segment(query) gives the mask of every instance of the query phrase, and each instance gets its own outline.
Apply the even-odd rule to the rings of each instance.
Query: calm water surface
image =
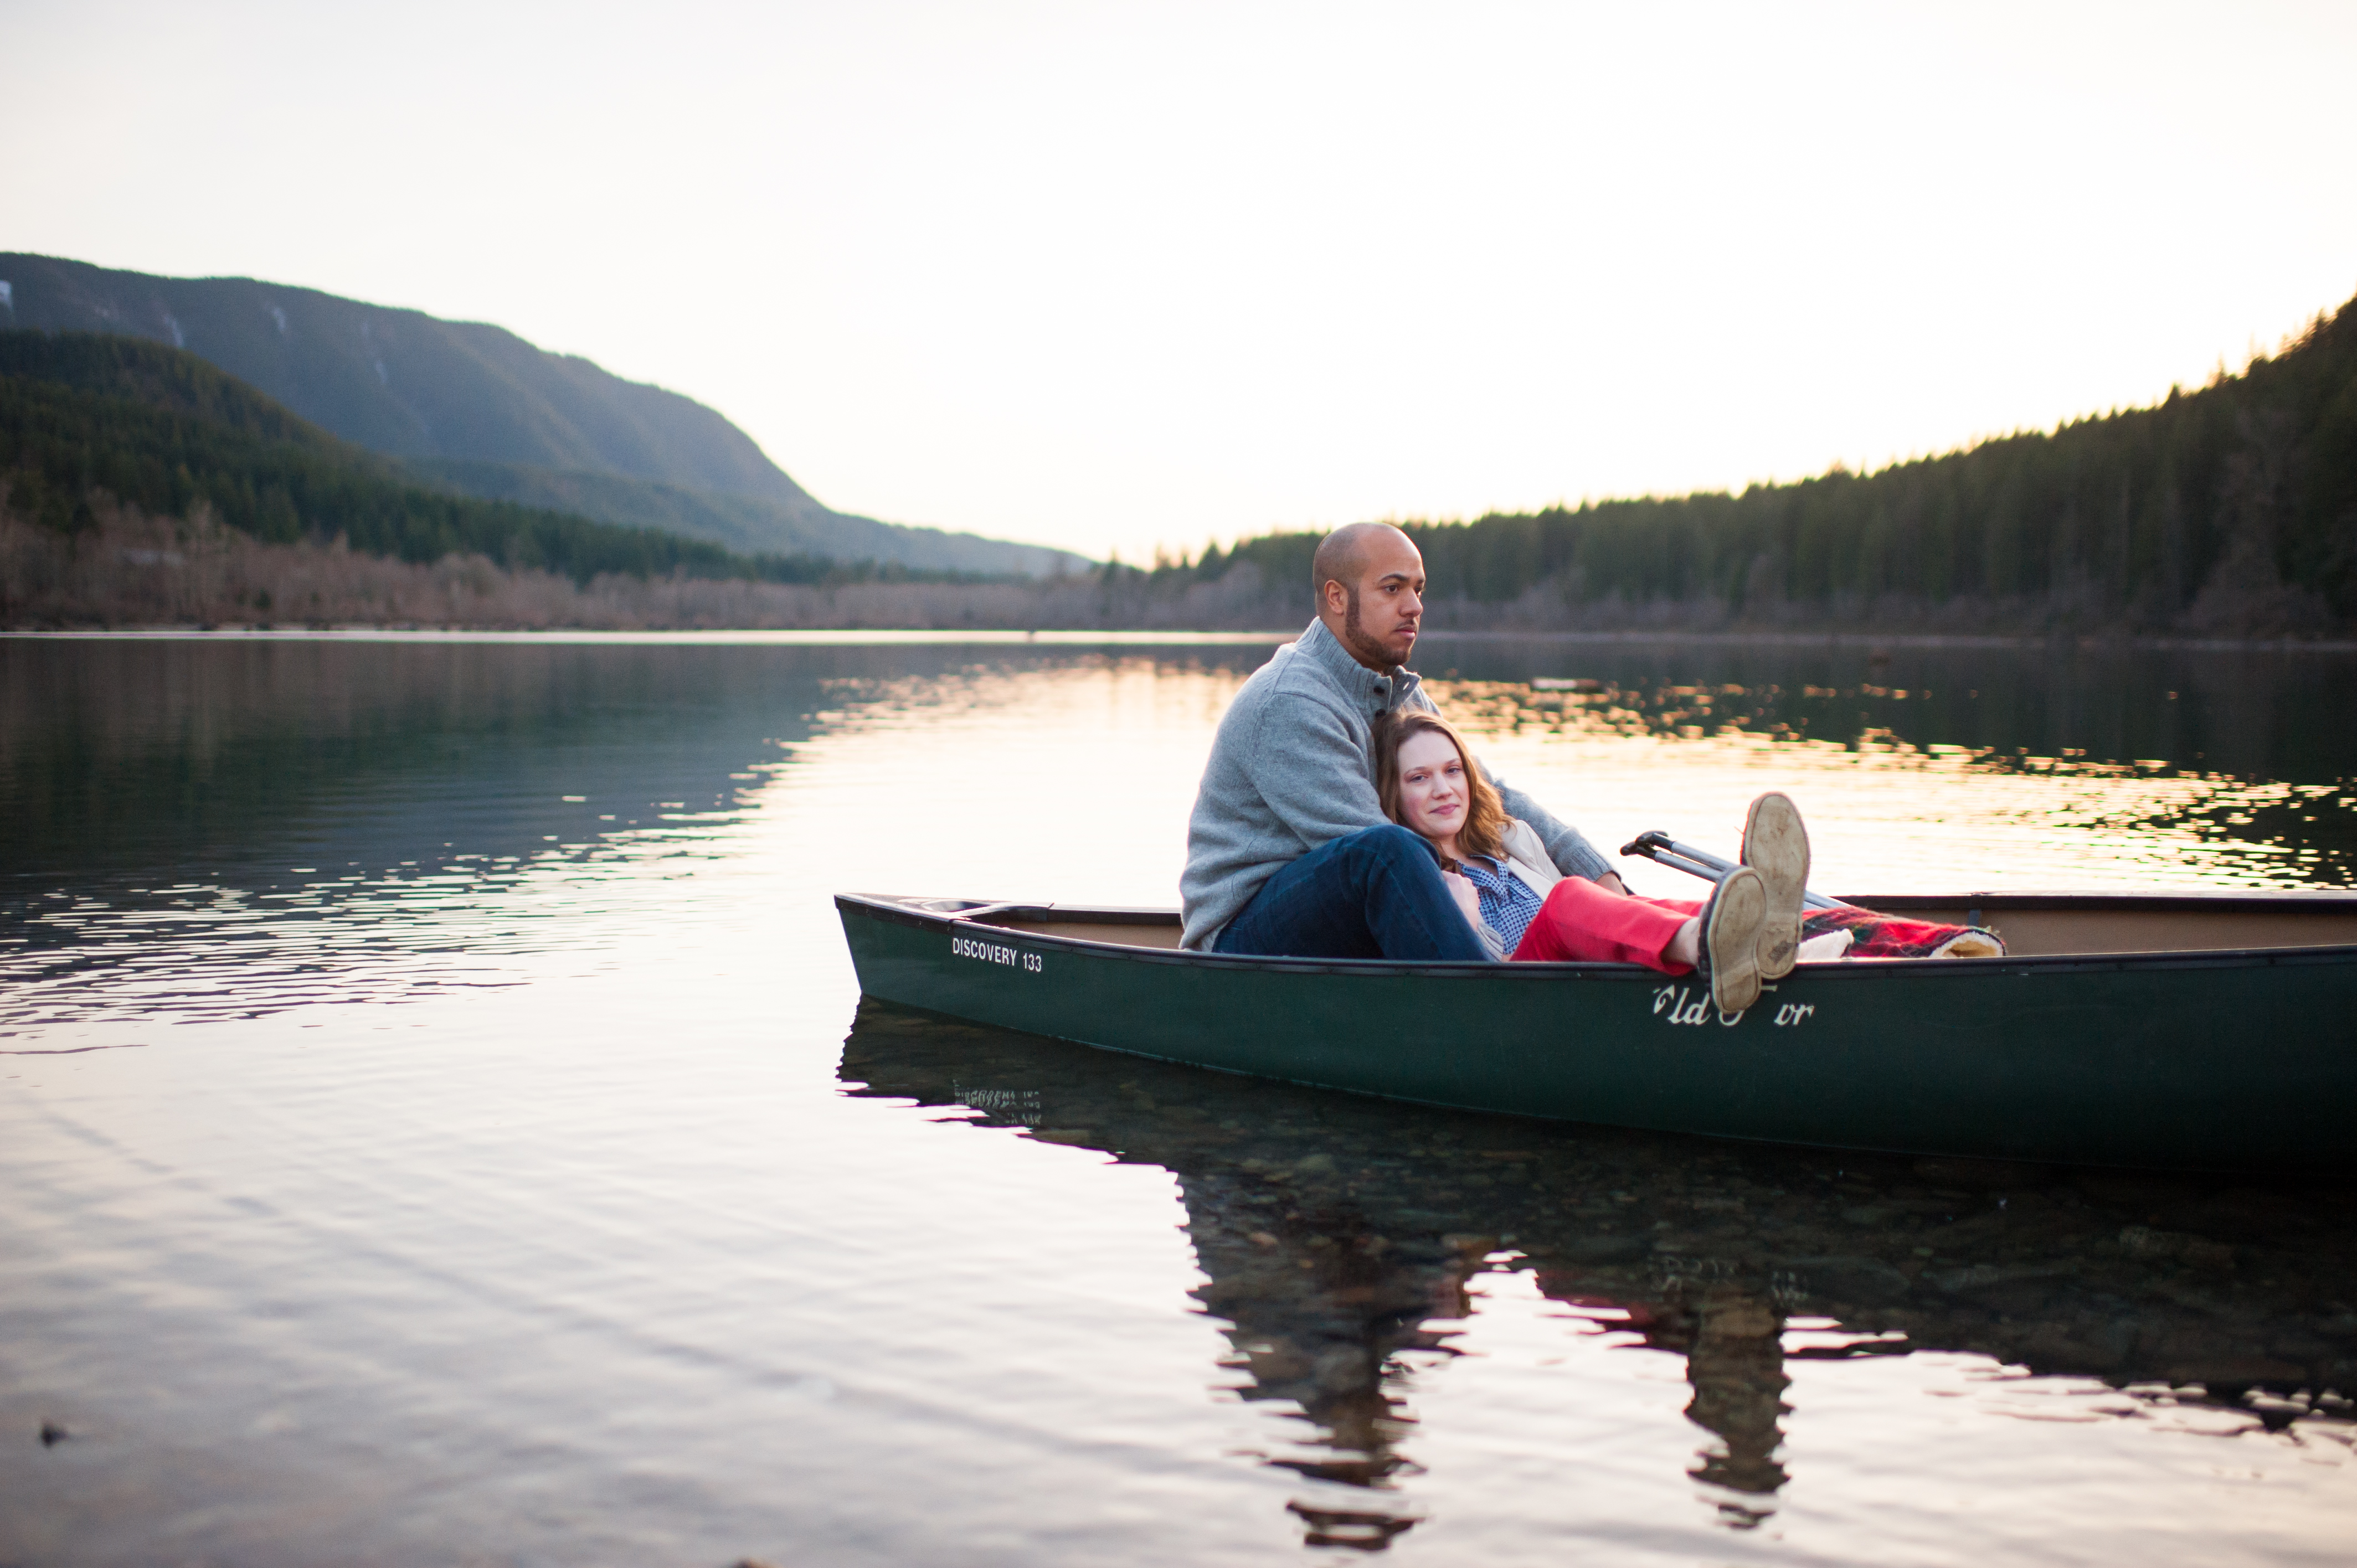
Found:
[[[0,640],[0,1563],[1206,1563],[1381,1551],[1408,1563],[2345,1563],[2357,1522],[2357,1197],[2346,1188],[1828,1155],[1434,1112],[1166,1068],[861,1003],[826,895],[837,889],[1171,904],[1192,788],[1220,710],[1268,646],[382,639]],[[2275,655],[1430,641],[1418,662],[1494,766],[1612,846],[1648,826],[1725,846],[1760,789],[1797,795],[1829,889],[2350,885],[2357,862],[2357,660]]]

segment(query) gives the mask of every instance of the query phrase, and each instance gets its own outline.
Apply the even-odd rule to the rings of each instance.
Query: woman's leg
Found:
[[[1639,963],[1669,973],[1685,973],[1691,966],[1667,961],[1663,953],[1674,937],[1703,908],[1701,901],[1661,900],[1613,894],[1583,878],[1567,877],[1554,886],[1512,957],[1519,961],[1620,961]]]

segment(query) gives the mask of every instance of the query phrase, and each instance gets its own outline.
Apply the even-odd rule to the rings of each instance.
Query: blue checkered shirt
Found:
[[[1459,862],[1459,870],[1475,887],[1483,922],[1499,935],[1506,957],[1511,957],[1544,903],[1542,897],[1505,866],[1494,861],[1468,858]]]

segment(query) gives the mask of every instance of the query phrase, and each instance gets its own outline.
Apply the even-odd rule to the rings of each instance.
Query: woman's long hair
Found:
[[[1509,820],[1500,795],[1456,730],[1437,714],[1419,710],[1402,710],[1385,715],[1377,722],[1373,739],[1379,801],[1385,814],[1392,822],[1406,826],[1401,805],[1399,749],[1418,733],[1435,733],[1448,738],[1463,763],[1468,800],[1464,823],[1458,832],[1458,847],[1466,854],[1503,861],[1503,841]]]

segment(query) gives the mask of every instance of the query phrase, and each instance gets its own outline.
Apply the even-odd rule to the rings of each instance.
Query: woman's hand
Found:
[[[1444,869],[1442,875],[1446,885],[1469,923],[1478,926],[1482,920],[1477,890],[1469,879],[1454,870]]]

